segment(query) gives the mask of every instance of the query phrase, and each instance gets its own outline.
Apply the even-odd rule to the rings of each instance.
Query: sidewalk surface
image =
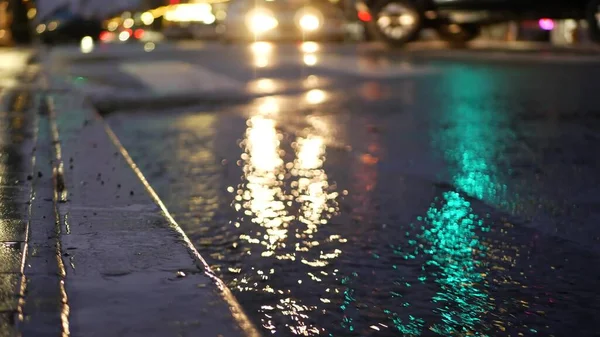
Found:
[[[226,287],[214,276],[138,170],[112,132],[86,101],[61,80],[40,71],[34,83],[35,65],[28,65],[31,51],[0,51],[1,101],[0,120],[0,256],[0,336],[215,336],[254,336],[258,334]]]
[[[27,112],[27,94],[16,89],[30,54],[26,51],[7,49],[0,49],[0,244],[0,336],[9,336],[17,334],[15,323],[22,318],[21,309],[23,302],[24,281],[23,272],[24,253],[27,249],[27,236],[29,220],[29,208],[33,177],[31,157],[25,154],[32,152],[34,139],[31,117]]]

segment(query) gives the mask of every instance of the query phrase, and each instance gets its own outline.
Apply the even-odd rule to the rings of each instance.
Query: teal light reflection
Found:
[[[498,133],[498,126],[503,119],[497,111],[488,111],[469,105],[476,96],[487,96],[490,86],[484,72],[461,68],[450,74],[448,84],[449,100],[448,109],[443,110],[440,117],[440,128],[434,128],[432,135],[434,146],[443,153],[451,174],[450,179],[457,190],[444,192],[441,197],[433,203],[424,216],[417,219],[422,229],[421,234],[414,236],[407,235],[407,240],[411,248],[407,253],[396,247],[396,252],[402,254],[407,259],[415,259],[420,253],[426,257],[419,280],[433,280],[438,288],[431,301],[437,305],[434,311],[436,318],[433,322],[427,322],[423,319],[401,320],[398,313],[388,310],[384,311],[394,324],[397,330],[406,335],[417,336],[428,330],[444,336],[488,336],[488,328],[482,318],[493,308],[487,289],[487,283],[481,259],[486,253],[486,248],[478,234],[490,230],[480,215],[475,214],[469,201],[465,200],[464,194],[483,200],[502,200],[507,187],[499,183],[496,165],[499,145],[504,135]],[[458,94],[465,94],[469,97],[462,97]],[[471,92],[465,93],[467,87]]]
[[[442,204],[439,208],[433,206],[428,210],[426,220],[426,229],[420,238],[431,245],[424,252],[430,256],[427,265],[439,271],[430,274],[441,288],[431,300],[440,305],[437,311],[440,315],[442,322],[433,325],[430,329],[444,336],[460,333],[485,336],[475,330],[481,325],[481,317],[489,310],[488,295],[483,285],[485,281],[483,275],[479,270],[480,263],[477,259],[479,254],[484,254],[485,250],[477,235],[478,230],[487,230],[483,225],[483,221],[473,213],[469,202],[462,197],[458,192],[444,192]]]

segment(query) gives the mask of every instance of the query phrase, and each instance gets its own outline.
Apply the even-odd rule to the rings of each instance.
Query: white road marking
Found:
[[[397,78],[430,75],[440,72],[437,68],[425,66],[419,66],[409,62],[392,62],[388,59],[384,57],[377,58],[375,57],[351,56],[346,56],[316,53],[314,58],[311,58],[311,63],[310,67],[326,70],[355,75],[360,77],[380,79],[391,78]],[[306,63],[306,58],[301,55],[298,57],[284,57],[281,62],[296,64],[303,61]]]
[[[242,82],[229,77],[209,70],[200,66],[191,64],[186,62],[172,61],[154,61],[152,62],[124,63],[120,65],[120,69],[124,72],[136,78],[156,93],[161,94],[169,94],[185,92],[207,92],[231,90],[244,90],[245,86]]]

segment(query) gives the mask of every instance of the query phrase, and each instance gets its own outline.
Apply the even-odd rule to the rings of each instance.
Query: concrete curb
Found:
[[[56,213],[60,228],[60,248],[64,270],[64,290],[68,308],[63,311],[63,331],[78,336],[178,336],[182,335],[211,336],[260,336],[226,286],[215,276],[153,190],[112,131],[82,96],[64,90],[67,84],[44,73],[42,80],[48,92],[45,98],[54,145],[54,172]],[[52,91],[56,87],[64,89],[59,91]]]

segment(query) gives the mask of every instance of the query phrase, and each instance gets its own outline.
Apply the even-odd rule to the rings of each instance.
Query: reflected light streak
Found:
[[[304,54],[303,60],[304,64],[308,66],[313,66],[317,64],[318,60],[316,55],[312,54],[306,54],[305,56]]]
[[[274,120],[260,117],[255,117],[251,119],[251,126],[248,131],[248,146],[250,157],[250,163],[254,169],[267,173],[271,173],[277,168],[281,166],[283,162],[279,155],[279,142]]]
[[[432,258],[426,264],[441,271],[434,280],[441,288],[433,298],[433,302],[441,304],[439,310],[442,315],[442,322],[431,327],[431,330],[445,336],[463,332],[474,334],[480,329],[481,319],[486,312],[492,308],[486,303],[489,296],[484,286],[485,279],[480,268],[481,264],[477,255],[486,250],[477,236],[477,230],[483,227],[483,221],[473,211],[469,202],[456,192],[446,192],[443,196],[443,204],[438,208],[432,207],[428,210],[426,220],[428,225],[421,238],[431,245],[425,252]]]
[[[266,56],[256,56],[255,59],[254,65],[259,68],[264,68],[268,66],[270,61],[268,57]]]
[[[303,86],[308,89],[313,88],[315,88],[319,83],[319,78],[315,75],[310,75],[305,79],[303,81]]]
[[[255,42],[250,45],[251,50],[254,58],[254,65],[259,68],[264,68],[270,65],[272,56],[273,46],[270,42],[264,42]]]
[[[271,96],[259,99],[253,107],[241,146],[244,150],[240,163],[243,167],[243,181],[236,189],[227,190],[234,195],[233,205],[239,215],[234,225],[245,254],[262,260],[256,265],[233,266],[229,272],[238,274],[230,286],[237,291],[268,295],[261,299],[260,314],[260,325],[274,334],[316,336],[323,332],[315,319],[324,313],[320,308],[333,296],[328,289],[317,288],[319,304],[313,303],[303,295],[315,283],[325,282],[325,278],[336,278],[335,273],[331,273],[331,264],[343,253],[339,244],[348,242],[337,233],[317,233],[340,210],[336,199],[338,195],[329,184],[324,168],[330,121],[320,116],[304,116],[307,125],[293,142],[290,137],[295,133],[283,134],[278,126],[280,114],[288,121],[288,117],[279,112],[283,107],[281,98]],[[276,81],[263,77],[250,85],[264,90],[274,89]],[[307,93],[307,99],[317,104],[325,100],[326,94],[321,89]],[[287,271],[296,277],[292,288],[279,282],[281,276],[271,276]],[[291,147],[293,153],[283,151]],[[268,272],[264,267],[271,268]]]
[[[252,231],[240,236],[240,238],[254,244],[260,244],[267,250],[262,253],[263,256],[272,256],[278,247],[285,247],[283,241],[287,236],[287,229],[290,218],[285,208],[282,186],[279,176],[283,169],[283,161],[280,156],[279,142],[279,135],[276,129],[276,124],[274,120],[260,116],[254,116],[250,121],[246,136],[246,152],[242,157],[245,161],[244,171],[247,182],[245,190],[240,193],[243,201],[243,207],[253,215],[252,221],[266,229],[266,235],[260,235]]]
[[[236,209],[243,211],[243,216],[251,216],[251,226],[242,229],[240,239],[256,247],[250,251],[272,261],[289,260],[285,263],[300,263],[306,268],[315,268],[309,274],[311,282],[321,282],[324,274],[317,272],[329,266],[331,260],[337,258],[342,252],[338,246],[322,246],[326,242],[315,236],[319,227],[327,223],[337,211],[337,193],[331,192],[323,167],[326,151],[325,138],[310,133],[305,137],[300,137],[292,145],[296,157],[292,163],[285,163],[282,157],[281,142],[283,138],[277,128],[276,116],[279,109],[279,101],[273,97],[267,97],[260,102],[256,114],[249,120],[243,144],[245,151],[242,155],[245,184],[241,185],[235,198]],[[262,292],[271,294],[273,301],[261,306],[261,325],[273,333],[279,333],[281,317],[285,317],[286,327],[293,335],[316,336],[321,332],[314,322],[314,315],[320,315],[317,306],[302,304],[300,296],[293,296],[297,292],[289,289],[274,289],[267,280],[280,268],[274,267],[269,274],[259,272],[262,284],[252,283],[248,278],[251,274],[241,275],[233,286],[239,291]],[[297,282],[300,286],[307,281],[299,278]],[[340,236],[336,235],[337,240],[343,242]],[[329,296],[324,292],[321,298]],[[289,183],[290,191],[285,188]],[[314,120],[308,119],[311,125]]]
[[[300,220],[306,224],[308,228],[303,232],[306,234],[312,234],[316,233],[318,226],[327,223],[327,219],[322,219],[323,212],[328,209],[327,205],[329,200],[331,199],[327,192],[328,187],[327,177],[323,170],[319,170],[323,164],[322,156],[325,154],[325,148],[323,139],[317,136],[298,140],[299,147],[297,163],[299,179],[298,180],[298,200],[301,204],[302,215]]]
[[[271,54],[271,53],[273,49],[273,44],[269,42],[260,41],[258,42],[253,42],[250,46],[250,48],[254,55],[262,55]]]
[[[319,49],[319,44],[315,42],[311,41],[306,41],[301,44],[300,48],[303,53],[316,53]]]
[[[307,137],[298,139],[296,148],[297,158],[294,163],[294,169],[292,173],[298,176],[297,187],[295,191],[296,200],[300,205],[300,211],[299,220],[307,226],[299,236],[304,239],[299,245],[297,249],[306,251],[319,246],[319,242],[312,242],[312,240],[306,240],[316,233],[321,225],[327,224],[328,220],[337,212],[337,206],[336,199],[338,195],[336,192],[328,193],[329,188],[328,179],[323,167],[326,150],[324,138],[320,136],[310,135]],[[303,263],[319,267],[323,267],[329,264],[326,260],[335,258],[341,253],[338,249],[330,253],[321,252],[320,260],[308,261],[303,261]]]
[[[268,116],[271,115],[275,115],[279,113],[280,109],[279,103],[276,97],[266,97],[263,102],[260,103],[258,107],[258,112],[262,115]]]
[[[412,243],[422,242],[424,252],[428,257],[423,269],[426,273],[422,276],[430,278],[440,287],[431,300],[439,306],[436,310],[440,316],[440,321],[427,328],[441,336],[462,335],[489,336],[481,331],[486,328],[485,315],[495,308],[488,290],[489,285],[483,265],[482,257],[489,254],[488,248],[481,238],[482,233],[490,231],[489,225],[484,223],[482,217],[476,214],[468,201],[458,191],[463,192],[479,199],[485,199],[499,194],[497,169],[495,165],[499,146],[507,139],[501,139],[496,127],[505,114],[470,107],[459,103],[463,98],[458,95],[455,100],[444,113],[440,124],[445,125],[433,133],[435,142],[452,168],[452,181],[458,190],[445,192],[440,199],[435,201],[424,216],[417,219],[423,226],[423,233]],[[462,71],[459,76],[452,77],[451,88],[462,88],[466,86],[478,89],[470,92],[475,95],[480,95],[489,88],[488,81],[472,71]],[[396,326],[402,332],[407,333],[404,329],[410,329],[413,333],[426,328],[424,322],[420,321],[419,325],[410,327],[398,320]],[[417,247],[410,254],[416,256],[419,252]]]
[[[299,140],[298,163],[299,168],[303,170],[317,169],[322,166],[323,162],[322,162],[321,158],[324,154],[325,150],[324,141],[322,137],[316,136],[305,138]]]
[[[255,82],[255,86],[257,90],[261,93],[271,93],[275,91],[277,87],[277,86],[274,80],[266,78],[261,78]]]
[[[327,96],[325,91],[318,89],[313,89],[306,93],[306,99],[309,104],[315,105],[323,103],[326,100]]]

